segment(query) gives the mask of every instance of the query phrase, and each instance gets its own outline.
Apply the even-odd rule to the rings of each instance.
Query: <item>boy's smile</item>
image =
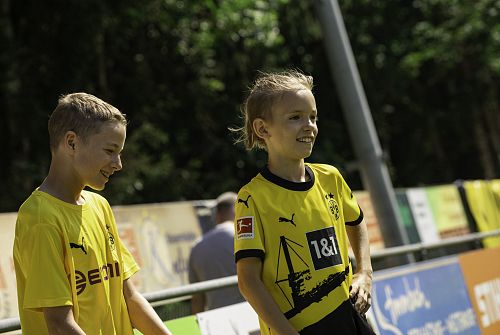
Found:
[[[126,135],[126,127],[120,123],[112,122],[107,122],[101,125],[99,132],[90,136],[85,143],[79,140],[75,154],[74,169],[75,167],[76,177],[83,186],[88,186],[96,190],[102,190],[109,179],[114,172],[121,170],[122,166],[121,159],[121,152],[124,146]]]

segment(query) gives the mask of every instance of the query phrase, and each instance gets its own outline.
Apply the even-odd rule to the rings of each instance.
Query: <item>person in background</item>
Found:
[[[236,275],[236,267],[234,261],[234,208],[237,197],[236,193],[232,192],[226,192],[217,197],[214,216],[215,216],[215,227],[206,233],[195,245],[192,249],[189,260],[189,279],[190,283],[203,281],[230,276]],[[193,314],[221,307],[238,303],[244,301],[244,299],[236,286],[221,289],[213,290],[203,293],[193,294],[191,302],[191,309]]]
[[[370,294],[372,286],[372,272],[367,231],[362,212],[351,190],[338,170],[330,164],[305,163],[305,158],[310,156],[318,134],[318,113],[314,96],[312,92],[313,78],[296,71],[288,71],[281,73],[261,73],[251,89],[243,108],[245,123],[238,131],[247,149],[260,148],[267,151],[268,161],[260,173],[239,190],[237,202],[235,221],[235,253],[239,288],[259,317],[261,335],[322,335],[339,334],[348,335],[373,334],[362,315],[370,306]],[[353,276],[348,254],[348,242],[350,242],[356,259],[357,269]]]
[[[20,207],[16,224],[13,253],[17,285],[19,313],[23,335],[65,334],[90,335],[134,335],[133,328],[140,330],[145,335],[172,335],[148,302],[136,289],[130,279],[140,268],[120,239],[111,207],[105,198],[98,194],[84,189],[88,187],[98,191],[103,190],[112,175],[122,169],[121,153],[125,144],[127,119],[117,108],[92,95],[84,93],[73,93],[61,97],[48,122],[50,145],[52,158],[48,174],[42,183]]]

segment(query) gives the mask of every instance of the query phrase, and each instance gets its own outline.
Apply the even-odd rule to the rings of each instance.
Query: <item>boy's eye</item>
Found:
[[[105,149],[105,152],[109,153],[107,154],[112,154],[113,152],[113,150],[111,149]]]
[[[291,116],[290,119],[291,120],[297,120],[301,117],[298,115],[293,115],[295,116]]]

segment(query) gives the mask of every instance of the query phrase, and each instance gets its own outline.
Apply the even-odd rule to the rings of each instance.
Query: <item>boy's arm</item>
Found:
[[[356,272],[353,276],[353,280],[350,295],[351,299],[353,299],[355,307],[360,313],[365,313],[370,307],[373,272],[371,263],[368,234],[366,225],[364,219],[360,224],[353,226],[346,226],[347,233],[356,261]]]
[[[68,334],[71,335],[85,335],[85,333],[79,326],[76,322],[74,318],[72,310],[72,306],[59,306],[57,307],[47,307],[43,309],[44,316],[47,327],[50,335]]]
[[[272,330],[272,334],[287,335],[297,335],[299,334],[285,317],[263,283],[261,278],[262,264],[261,259],[254,257],[241,258],[236,264],[237,265],[238,285],[241,292],[259,316]]]
[[[146,299],[142,296],[129,279],[124,281],[124,295],[132,325],[142,333],[145,335],[155,334],[172,335],[160,318]]]

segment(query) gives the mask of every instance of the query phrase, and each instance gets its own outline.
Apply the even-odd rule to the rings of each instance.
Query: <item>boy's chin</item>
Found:
[[[105,186],[105,184],[101,185],[88,185],[88,187],[96,191],[100,191],[104,190]]]
[[[303,154],[303,159],[305,159],[311,156],[312,152],[312,151],[308,153],[307,152],[304,156]]]

